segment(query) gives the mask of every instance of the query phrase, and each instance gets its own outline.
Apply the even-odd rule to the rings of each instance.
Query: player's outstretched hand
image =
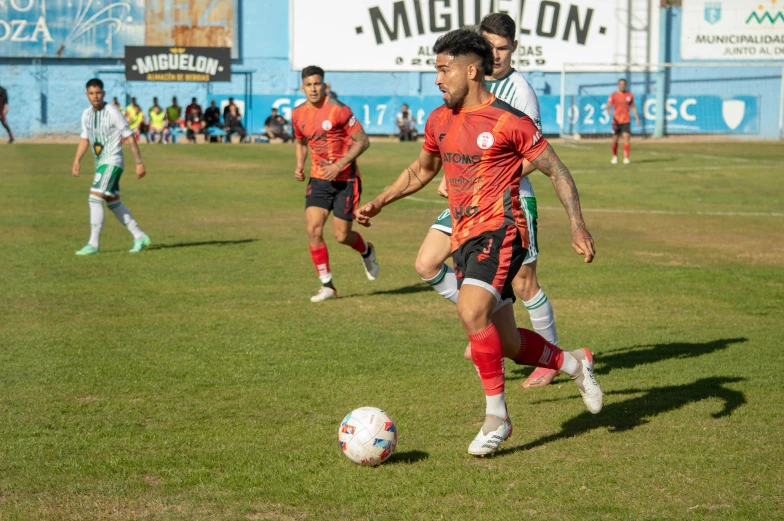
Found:
[[[79,177],[80,165],[80,163],[78,162],[74,162],[72,166],[72,176],[75,177]]]
[[[573,231],[572,244],[573,249],[580,255],[584,255],[586,264],[592,262],[595,256],[595,252],[594,243],[591,234],[584,228],[579,228]]]
[[[381,205],[374,200],[359,207],[355,212],[355,216],[357,223],[363,226],[368,227],[372,225],[371,218],[379,214],[381,210]]]
[[[294,172],[294,176],[296,180],[301,182],[304,181],[305,177],[304,167],[297,167]]]
[[[137,164],[136,167],[136,173],[137,179],[142,179],[146,174],[146,170],[144,165],[142,164]]]
[[[439,184],[437,192],[438,194],[439,195],[445,198],[448,198],[447,184],[445,175],[443,176],[440,183]]]

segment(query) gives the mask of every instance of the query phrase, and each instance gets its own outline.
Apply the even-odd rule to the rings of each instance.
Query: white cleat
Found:
[[[481,428],[478,434],[469,446],[468,453],[475,456],[485,456],[491,454],[497,450],[500,444],[512,435],[512,423],[508,416],[499,426],[494,430],[485,435]]]
[[[376,279],[380,271],[380,267],[377,261],[374,247],[372,243],[368,242],[369,254],[367,257],[363,257],[363,263],[367,278],[372,281]]]
[[[317,294],[310,298],[311,302],[315,303],[337,298],[337,292],[333,289],[322,285]]]
[[[623,164],[630,164],[630,160],[627,156],[625,159],[624,157]]]
[[[618,162],[618,158],[617,156],[613,156],[611,160],[611,164],[617,164]]]
[[[582,348],[569,353],[575,357],[580,364],[581,368],[577,375],[572,377],[578,388],[585,404],[589,412],[596,414],[602,410],[603,404],[603,393],[598,383],[596,382],[593,371],[593,355],[588,349]]]

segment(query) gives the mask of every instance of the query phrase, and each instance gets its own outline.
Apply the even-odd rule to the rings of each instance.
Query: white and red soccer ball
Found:
[[[361,465],[376,466],[384,462],[394,451],[397,441],[397,429],[392,419],[383,410],[373,407],[361,407],[349,413],[341,422],[338,433],[339,445],[343,453],[351,460]]]

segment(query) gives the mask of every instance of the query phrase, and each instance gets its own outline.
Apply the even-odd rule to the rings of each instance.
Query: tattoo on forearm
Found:
[[[142,158],[138,144],[133,137],[132,137],[129,143],[131,150],[135,160],[136,164],[139,165],[143,164]]]
[[[551,179],[555,190],[558,197],[565,209],[570,220],[572,226],[578,228],[584,228],[585,224],[582,216],[579,195],[573,179],[568,169],[549,148],[532,162],[536,167]]]
[[[420,183],[420,188],[426,186],[409,165],[407,168],[408,178],[406,186],[395,195],[395,199],[403,197],[408,194],[407,193],[408,188],[410,187],[413,179],[412,178],[416,179]]]

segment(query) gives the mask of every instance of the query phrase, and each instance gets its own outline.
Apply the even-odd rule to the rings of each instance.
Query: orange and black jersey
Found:
[[[323,168],[343,158],[346,154],[353,141],[351,137],[362,129],[362,125],[354,116],[350,108],[337,100],[327,97],[321,108],[310,107],[307,102],[292,110],[292,125],[296,139],[306,139],[311,153],[311,178],[318,179],[323,179]],[[358,172],[355,163],[351,163],[344,168],[334,180],[339,181],[347,181],[357,176]]]
[[[424,151],[441,156],[448,189],[448,197],[453,225],[451,240],[453,252],[467,240],[488,231],[496,230],[505,225],[515,225],[520,231],[524,247],[528,247],[527,225],[519,198],[519,184],[522,173],[522,159],[534,160],[547,147],[547,143],[531,119],[508,104],[491,95],[491,100],[481,105],[456,111],[442,106],[433,111],[428,118],[425,129]]]

